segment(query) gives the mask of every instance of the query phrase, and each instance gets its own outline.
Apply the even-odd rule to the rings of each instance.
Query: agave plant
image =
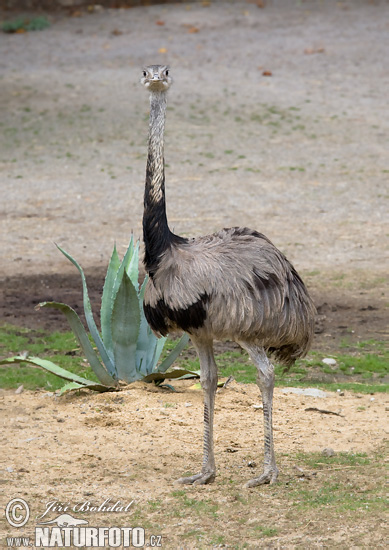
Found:
[[[84,271],[74,258],[57,245],[58,249],[77,267],[82,279],[84,312],[89,331],[99,353],[93,349],[88,335],[77,313],[68,305],[57,302],[42,302],[36,308],[56,308],[64,313],[85,355],[100,383],[96,384],[91,381],[75,375],[59,367],[52,362],[34,357],[12,357],[0,362],[6,364],[22,361],[46,369],[72,382],[62,389],[72,389],[82,387],[89,387],[98,391],[118,386],[120,381],[131,383],[138,380],[161,382],[166,378],[175,378],[199,374],[182,369],[167,371],[187,344],[189,337],[185,333],[176,346],[159,365],[158,362],[166,341],[166,337],[156,338],[146,320],[143,311],[143,299],[147,276],[140,287],[138,282],[139,272],[139,241],[135,245],[132,237],[126,253],[121,263],[115,245],[109,264],[103,289],[100,314],[101,334],[97,327],[93,315]]]

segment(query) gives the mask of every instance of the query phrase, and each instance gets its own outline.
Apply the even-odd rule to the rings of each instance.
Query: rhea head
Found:
[[[144,85],[147,90],[151,92],[162,92],[167,91],[172,83],[172,79],[169,74],[169,67],[164,65],[151,65],[143,68],[143,75],[140,82]]]

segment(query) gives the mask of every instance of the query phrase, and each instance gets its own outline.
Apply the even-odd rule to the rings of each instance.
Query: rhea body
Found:
[[[282,253],[262,234],[248,228],[232,227],[207,236],[189,239],[171,233],[166,214],[164,160],[164,129],[168,90],[172,82],[168,66],[152,65],[144,69],[141,82],[150,93],[150,120],[144,203],[143,231],[145,248],[144,264],[149,277],[144,296],[144,309],[147,320],[155,332],[162,335],[182,330],[189,333],[200,360],[201,382],[204,394],[204,451],[202,469],[197,475],[178,479],[180,483],[204,484],[214,481],[216,473],[213,445],[213,424],[215,396],[217,385],[217,370],[213,350],[213,339],[235,341],[248,352],[258,371],[257,381],[262,394],[264,421],[264,470],[260,476],[249,481],[247,487],[275,482],[278,474],[273,446],[272,407],[274,383],[274,368],[268,357],[272,355],[286,366],[305,355],[309,348],[313,334],[315,307],[298,273]]]

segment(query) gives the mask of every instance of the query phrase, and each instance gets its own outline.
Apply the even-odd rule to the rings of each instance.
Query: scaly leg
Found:
[[[203,462],[201,472],[193,476],[180,478],[177,482],[184,484],[193,484],[197,485],[210,483],[214,481],[216,475],[216,471],[213,444],[213,425],[214,411],[215,395],[217,387],[217,367],[214,358],[212,341],[195,341],[192,337],[192,341],[197,351],[200,362],[201,375],[200,379],[204,394],[204,447]]]
[[[261,391],[263,405],[264,427],[264,472],[258,477],[252,479],[246,483],[245,487],[254,487],[258,485],[276,482],[278,474],[275,457],[273,439],[272,416],[272,407],[274,384],[274,367],[270,362],[263,348],[254,347],[244,343],[239,344],[246,349],[257,368],[258,373],[257,378],[257,383]]]

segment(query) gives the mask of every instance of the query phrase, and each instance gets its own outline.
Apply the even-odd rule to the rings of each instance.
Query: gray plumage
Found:
[[[173,234],[168,227],[166,215],[163,140],[166,105],[166,92],[171,84],[168,67],[155,65],[145,68],[142,82],[150,92],[150,114],[149,147],[146,173],[144,218],[145,266],[150,278],[145,290],[144,305],[146,317],[155,332],[161,334],[182,330],[189,332],[200,359],[202,385],[204,390],[204,458],[201,472],[188,478],[179,479],[181,483],[208,483],[215,478],[216,473],[213,449],[213,417],[214,401],[217,384],[217,369],[213,355],[213,340],[233,340],[247,350],[258,369],[258,381],[263,397],[265,441],[264,473],[247,484],[251,486],[275,481],[278,473],[274,455],[272,429],[272,400],[274,384],[274,369],[268,358],[269,353],[288,366],[308,351],[313,335],[315,308],[301,279],[286,257],[263,235],[251,229],[234,227],[204,237],[185,239]]]

